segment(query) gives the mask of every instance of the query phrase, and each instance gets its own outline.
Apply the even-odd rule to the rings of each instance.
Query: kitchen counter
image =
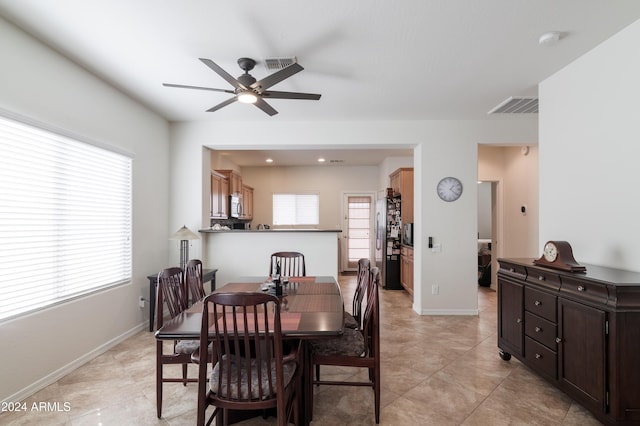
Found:
[[[267,233],[272,232],[279,233],[287,232],[300,233],[339,233],[343,231],[340,229],[259,229],[238,229],[220,230],[216,230],[209,228],[198,230],[198,232],[204,233]]]

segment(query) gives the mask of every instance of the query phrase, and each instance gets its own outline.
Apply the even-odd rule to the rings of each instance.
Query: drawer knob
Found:
[[[541,275],[539,277],[538,275],[538,280],[540,281],[544,281],[545,279],[545,277]]]
[[[521,323],[522,322],[521,318],[517,318],[516,321],[517,323]]]
[[[509,268],[510,273],[511,272],[515,272],[515,269],[513,268]]]
[[[585,287],[581,285],[580,284],[577,288],[577,289],[579,292],[583,292],[585,291]]]
[[[562,341],[562,339],[558,337],[557,336],[555,340],[557,344],[558,343],[561,343]]]
[[[535,355],[536,360],[537,359],[541,359],[542,357],[542,355],[537,353]]]
[[[542,305],[542,302],[537,300],[534,302],[534,305],[538,306]]]
[[[535,332],[539,332],[538,333],[542,331],[543,330],[539,327],[535,327]]]

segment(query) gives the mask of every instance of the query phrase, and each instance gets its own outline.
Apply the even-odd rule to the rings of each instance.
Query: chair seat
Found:
[[[263,377],[258,388],[258,374],[257,361],[252,358],[250,375],[252,383],[251,388],[252,391],[251,398],[256,399],[260,398],[260,389],[262,389],[262,399],[269,399],[275,397],[270,392],[268,379],[266,375],[267,371],[266,365],[263,364]],[[222,388],[218,389],[219,376],[221,368],[221,364],[219,361],[213,368],[210,378],[210,388],[212,392],[223,398],[229,398],[238,399],[238,388],[236,380],[232,380],[230,394],[227,385],[226,380],[222,379]],[[283,375],[284,387],[287,387],[294,375],[296,370],[296,363],[292,361],[283,363]],[[249,391],[247,384],[247,379],[248,375],[246,371],[244,362],[240,367],[242,379],[240,389],[240,399],[247,399]],[[231,377],[235,378],[238,374],[237,365],[232,357],[231,362]],[[271,361],[271,373],[275,384],[276,370],[275,361]],[[227,355],[223,355],[222,359],[222,374],[225,375],[224,367]],[[274,392],[276,390],[274,385]]]
[[[365,344],[364,337],[360,331],[346,327],[342,336],[338,338],[323,340],[316,340],[310,342],[313,353],[317,355],[330,355],[353,356],[361,356],[365,351]]]
[[[353,315],[345,311],[344,314],[344,327],[347,328],[354,329],[358,329],[360,326],[358,322],[353,316]]]
[[[191,354],[198,350],[199,346],[199,340],[181,340],[176,343],[175,349],[175,353],[180,354]]]

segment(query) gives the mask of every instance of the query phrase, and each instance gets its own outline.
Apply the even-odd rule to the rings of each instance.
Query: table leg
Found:
[[[311,364],[311,350],[307,339],[302,339],[303,349],[303,361],[301,394],[298,396],[299,402],[299,409],[301,424],[306,426],[310,425],[313,402],[312,392],[313,380]]]

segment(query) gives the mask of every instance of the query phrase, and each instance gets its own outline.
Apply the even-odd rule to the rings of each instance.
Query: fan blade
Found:
[[[295,92],[270,91],[269,91],[262,92],[262,96],[266,98],[277,99],[293,99],[314,100],[319,100],[321,96],[320,94],[301,93]]]
[[[258,99],[254,105],[261,109],[262,110],[266,113],[271,116],[278,114],[278,112],[265,101],[260,97],[258,97]]]
[[[243,90],[249,89],[243,85],[236,79],[232,76],[210,59],[202,58],[198,59],[210,68],[228,82],[234,87]]]
[[[167,87],[182,88],[190,89],[205,90],[221,92],[229,93],[234,94],[235,92],[231,90],[225,89],[221,89],[205,87],[195,86],[183,85],[177,84],[163,83],[163,86]]]
[[[207,110],[207,112],[213,112],[218,110],[226,106],[231,104],[237,100],[237,96],[236,98],[235,96],[231,98]]]
[[[252,84],[250,88],[256,89],[260,92],[265,90],[289,77],[305,69],[300,65],[298,63],[294,63],[268,76],[263,79]]]

